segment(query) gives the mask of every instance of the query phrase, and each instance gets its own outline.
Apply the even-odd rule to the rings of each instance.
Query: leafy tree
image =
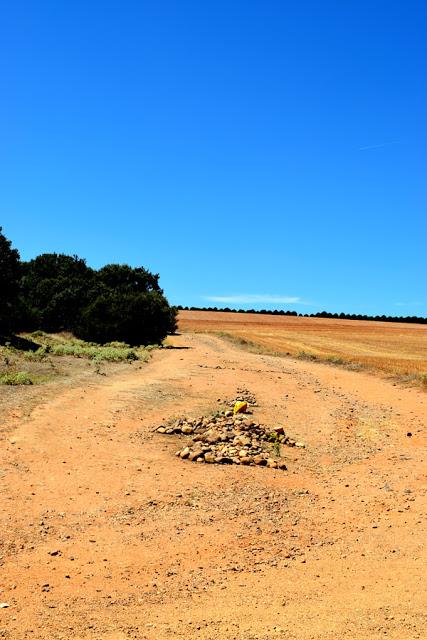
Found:
[[[159,285],[159,274],[153,274],[142,267],[133,268],[127,265],[115,264],[108,264],[100,269],[97,273],[97,281],[103,285],[108,289],[116,291],[123,291],[139,293],[144,293],[152,291],[156,291],[162,294],[163,292]]]
[[[89,302],[92,288],[94,283],[94,271],[87,266],[85,261],[79,257],[53,253],[54,254],[43,254],[30,261],[23,264],[21,284],[21,294],[24,311],[23,323],[27,329],[34,328],[52,332],[66,330],[73,331],[80,320],[81,310]]]
[[[153,274],[142,267],[133,268],[127,265],[108,264],[95,273],[90,299],[82,311],[80,321],[75,329],[77,335],[85,339],[102,343],[118,340],[134,345],[156,343],[161,343],[168,333],[174,333],[177,327],[176,322],[177,310],[169,305],[159,285],[159,274]]]
[[[15,322],[16,304],[19,288],[20,264],[20,257],[17,249],[12,249],[11,242],[6,238],[2,232],[2,228],[0,226],[0,333],[5,334],[12,330]]]
[[[76,329],[77,335],[83,339],[103,343],[110,342],[114,340],[123,341],[131,345],[150,344],[161,343],[168,333],[173,333],[176,329],[175,316],[177,311],[169,305],[165,297],[157,291],[149,291],[144,293],[111,289],[97,297],[83,310],[80,324]]]
[[[167,334],[176,330],[176,310],[169,305],[158,282],[160,276],[151,273],[142,267],[134,268],[127,265],[109,264],[97,271],[91,270],[81,258],[60,254],[42,254],[30,262],[24,263],[21,284],[21,294],[24,310],[22,323],[28,328],[41,329],[51,332],[69,330],[88,340],[102,343],[118,340],[134,345],[161,342]]]

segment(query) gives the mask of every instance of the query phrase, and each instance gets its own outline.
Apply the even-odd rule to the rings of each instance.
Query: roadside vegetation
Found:
[[[114,342],[101,345],[84,341],[74,337],[71,333],[50,334],[39,330],[31,333],[23,333],[12,342],[6,341],[4,345],[0,346],[0,385],[17,386],[27,386],[51,381],[60,377],[68,376],[77,370],[85,367],[84,363],[76,368],[75,360],[85,361],[94,373],[106,375],[107,370],[105,365],[122,363],[127,364],[147,362],[150,357],[150,352],[159,345],[151,345],[134,347],[122,342]]]
[[[27,372],[21,371],[13,373],[5,373],[0,376],[0,384],[3,385],[17,386],[20,385],[30,385],[34,384],[35,379],[32,375]]]
[[[11,246],[11,242],[2,234],[0,229],[0,344],[5,344],[11,336],[24,332],[41,331],[51,333],[69,332],[82,341],[89,342],[89,347],[76,341],[71,345],[48,345],[59,354],[61,350],[69,352],[74,349],[74,355],[92,357],[94,344],[106,346],[108,350],[99,351],[99,357],[106,359],[115,359],[120,356],[116,343],[126,343],[124,357],[133,357],[128,348],[162,343],[168,333],[173,333],[176,328],[176,309],[170,306],[159,284],[159,276],[141,267],[134,268],[127,265],[109,264],[97,270],[91,268],[79,257],[53,253],[40,255],[29,261],[21,261],[18,251]]]
[[[48,334],[39,330],[30,334],[23,334],[23,337],[32,340],[40,345],[36,351],[30,351],[25,354],[26,359],[31,360],[42,360],[50,355],[55,356],[71,356],[93,360],[106,361],[112,362],[142,360],[148,359],[148,352],[146,347],[132,347],[126,343],[117,341],[101,345],[91,342],[86,342],[80,339],[76,338],[71,334],[64,333],[60,334]]]
[[[97,270],[91,268],[79,257],[60,254],[42,254],[27,262],[21,261],[19,253],[0,230],[0,386],[27,386],[56,380],[90,371],[106,376],[109,366],[148,361],[150,350],[161,345],[169,333],[174,333],[176,328],[176,309],[170,306],[159,284],[159,276],[141,267],[134,268],[127,265],[109,264]]]

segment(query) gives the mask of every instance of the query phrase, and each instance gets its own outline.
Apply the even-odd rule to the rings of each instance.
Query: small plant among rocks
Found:
[[[282,445],[295,446],[300,445],[285,434],[283,427],[279,427],[272,429],[255,421],[249,415],[235,414],[230,410],[208,417],[201,416],[193,419],[186,418],[178,419],[171,425],[158,427],[156,432],[167,435],[178,434],[190,437],[188,443],[175,454],[182,459],[199,462],[223,464],[253,465],[266,466],[270,468],[286,470],[286,463],[280,459],[280,449]]]

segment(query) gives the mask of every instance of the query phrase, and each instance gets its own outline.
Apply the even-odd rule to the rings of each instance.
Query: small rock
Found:
[[[221,434],[217,431],[211,431],[213,432],[209,433],[205,439],[206,442],[210,444],[215,444],[221,440]]]
[[[270,468],[277,468],[277,464],[276,460],[272,459],[273,458],[268,458],[267,461],[267,466]]]
[[[194,431],[193,427],[192,427],[188,425],[184,425],[181,430],[183,434],[188,435],[192,434]]]
[[[234,414],[241,413],[246,413],[246,412],[248,408],[248,403],[245,401],[238,401],[240,402],[236,402],[234,406],[233,411]]]
[[[277,426],[279,427],[274,427],[272,431],[278,435],[281,434],[285,435],[284,427],[282,426]]]

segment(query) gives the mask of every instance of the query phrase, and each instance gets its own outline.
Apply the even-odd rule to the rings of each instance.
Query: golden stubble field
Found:
[[[427,376],[427,325],[313,318],[236,313],[199,311],[179,311],[179,330],[183,332],[187,331],[216,333],[252,349],[259,349],[271,353],[282,354],[346,365],[355,368],[364,368],[403,378],[419,380],[426,384]]]

